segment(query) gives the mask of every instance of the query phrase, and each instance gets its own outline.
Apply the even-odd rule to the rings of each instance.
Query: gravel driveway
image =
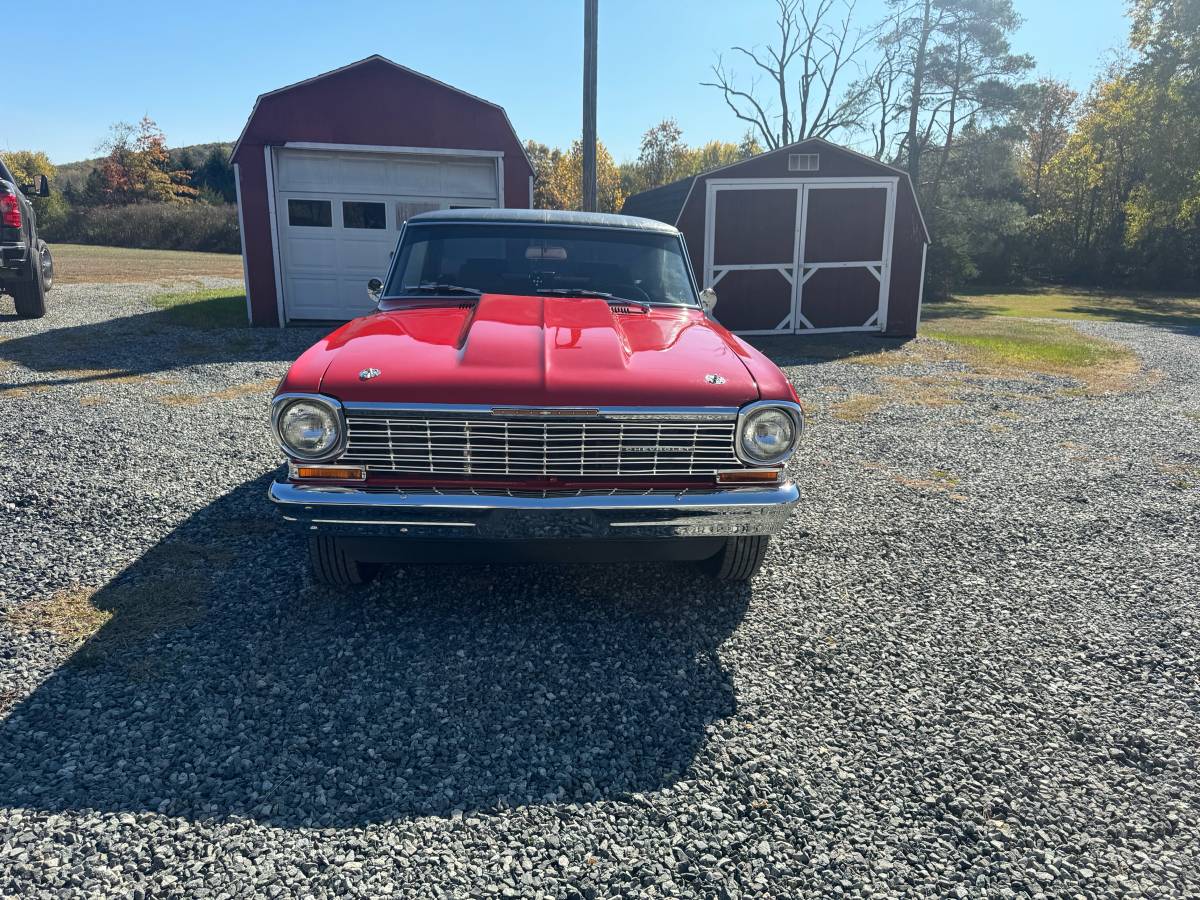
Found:
[[[1147,370],[1125,395],[1089,399],[1060,379],[983,379],[934,354],[900,351],[882,363],[818,357],[800,340],[768,344],[816,415],[795,470],[807,499],[751,587],[724,587],[680,566],[407,568],[360,592],[335,593],[310,584],[301,540],[278,529],[263,493],[278,459],[265,430],[266,397],[290,360],[318,335],[311,330],[195,331],[164,323],[142,287],[60,286],[42,322],[0,321],[0,705],[0,897],[412,896],[416,897],[1195,896],[1200,892],[1200,398],[1200,335],[1117,324],[1079,326],[1135,347]],[[69,636],[81,613],[106,622],[82,647]]]

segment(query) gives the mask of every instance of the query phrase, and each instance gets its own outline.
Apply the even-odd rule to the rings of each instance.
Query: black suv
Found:
[[[49,183],[45,176],[36,176],[32,185],[18,186],[8,169],[0,159],[0,292],[12,294],[18,318],[40,318],[46,314],[45,296],[53,284],[53,262],[49,247],[38,236],[35,213],[26,195],[49,197]]]

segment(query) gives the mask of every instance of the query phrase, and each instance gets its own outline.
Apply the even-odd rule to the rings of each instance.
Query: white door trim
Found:
[[[707,180],[706,185],[703,286],[713,286],[729,271],[777,270],[792,286],[791,313],[775,329],[739,331],[745,334],[772,334],[784,332],[886,331],[896,202],[899,176],[847,176],[843,177],[805,177],[774,179],[736,178]],[[795,190],[797,203],[793,258],[791,264],[778,263],[715,265],[715,228],[717,195],[722,190],[758,190]],[[883,242],[880,259],[848,262],[824,262],[806,263],[803,257],[807,222],[808,199],[811,190],[861,189],[864,188],[885,189],[885,202]],[[802,310],[803,286],[821,268],[866,268],[879,282],[879,300],[876,310],[864,325],[841,328],[814,328]]]
[[[709,179],[707,184],[721,189],[734,188],[777,188],[798,187],[802,185],[829,186],[833,187],[852,188],[856,186],[878,187],[886,183],[896,184],[899,180],[898,176],[856,176],[826,177],[813,176],[809,177],[783,178],[770,179],[766,178]]]
[[[504,158],[504,151],[425,147],[412,147],[314,142],[286,142],[282,146],[287,149],[372,153],[378,154],[419,155],[439,155],[467,157]]]
[[[878,329],[882,332],[886,331],[887,327],[890,286],[891,263],[898,177],[887,188],[882,256],[882,262],[879,268],[880,296],[878,310]]]
[[[275,160],[274,147],[268,144],[264,149],[264,158],[268,204],[277,310],[278,327],[283,328],[287,323],[285,310],[280,249],[281,238],[279,228],[276,202],[275,179]]]
[[[729,271],[777,271],[788,284],[791,290],[790,312],[774,329],[757,332],[744,331],[739,333],[757,333],[768,334],[793,331],[796,314],[795,295],[799,281],[794,242],[792,260],[785,262],[715,265],[715,231],[716,197],[719,191],[752,185],[756,188],[799,191],[801,179],[790,179],[779,181],[760,179],[711,179],[706,184],[704,259],[703,279],[705,287],[714,287]],[[803,195],[801,190],[797,195],[797,218]],[[798,220],[797,235],[801,226]]]
[[[246,249],[246,232],[244,222],[242,195],[240,183],[240,163],[234,163],[232,168],[234,175],[240,243],[242,259],[244,284],[246,300],[247,322],[253,324],[252,310]]]
[[[922,244],[922,256],[919,287],[917,316],[916,321],[917,326],[921,324],[921,319],[923,303],[923,297],[925,281],[926,261],[928,243]]]

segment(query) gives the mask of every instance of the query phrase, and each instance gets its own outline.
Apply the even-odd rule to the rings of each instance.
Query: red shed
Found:
[[[907,172],[816,137],[629,197],[622,212],[667,222],[679,228],[685,237],[697,282],[718,292],[717,319],[729,329],[745,334],[803,333],[837,331],[876,331],[892,336],[914,336],[919,322],[928,234]]]
[[[365,285],[371,277],[385,275],[401,224],[411,215],[433,209],[531,206],[533,168],[503,108],[376,55],[344,67],[260,96],[233,150],[249,319],[254,324],[273,325],[295,320],[346,320],[372,309]]]

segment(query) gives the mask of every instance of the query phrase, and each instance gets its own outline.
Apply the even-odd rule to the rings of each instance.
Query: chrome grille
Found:
[[[364,464],[373,472],[441,474],[467,476],[671,476],[704,475],[741,465],[734,452],[735,418],[722,416],[631,416],[615,419],[603,416],[572,419],[494,416],[489,413],[461,415],[383,411],[361,412],[347,409],[347,447],[339,462]]]

